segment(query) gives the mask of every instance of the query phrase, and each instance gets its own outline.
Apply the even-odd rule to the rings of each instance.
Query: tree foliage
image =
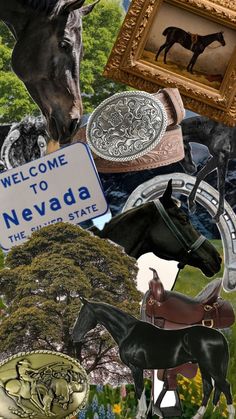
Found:
[[[83,23],[84,28],[83,33],[84,57],[81,66],[81,70],[80,85],[82,94],[85,113],[91,112],[102,100],[114,93],[127,88],[104,78],[102,74],[109,55],[116,38],[124,16],[124,11],[120,0],[102,0],[94,9],[92,13],[84,18]],[[14,45],[14,39],[4,24],[0,22],[0,123],[14,122],[19,121],[28,114],[35,115],[39,113],[39,109],[33,101],[27,91],[24,85],[11,70],[10,59],[11,61],[11,52]]]
[[[27,242],[12,249],[6,258],[6,268],[0,271],[0,285],[6,307],[0,326],[0,351],[9,355],[24,350],[46,349],[59,351],[74,356],[74,348],[71,341],[71,329],[78,314],[81,305],[78,294],[100,301],[106,302],[117,306],[133,314],[138,314],[140,295],[136,288],[135,280],[137,272],[136,261],[125,254],[123,249],[106,240],[96,237],[79,227],[64,223],[60,223],[43,228],[34,234]],[[108,334],[99,327],[89,334],[82,348],[81,362],[90,372],[97,368],[104,369],[104,365],[114,359],[114,343]]]
[[[106,98],[117,92],[127,90],[127,86],[119,84],[105,78],[102,74],[119,31],[124,17],[124,11],[121,0],[101,0],[91,13],[83,19],[83,36],[84,56],[81,65],[81,91],[83,94],[84,113],[90,112]]]
[[[39,113],[39,110],[29,95],[24,85],[11,70],[11,53],[14,42],[13,38],[4,24],[0,21],[0,123],[11,122],[21,120],[26,114],[35,114]]]

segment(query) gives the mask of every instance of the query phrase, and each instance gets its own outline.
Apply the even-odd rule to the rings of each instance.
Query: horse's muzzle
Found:
[[[50,135],[54,141],[58,141],[61,145],[70,144],[72,140],[72,139],[79,127],[80,121],[79,117],[71,120],[70,119],[68,126],[66,126],[65,122],[60,120],[61,119],[56,116],[52,115],[51,116],[48,122]]]
[[[220,256],[221,255],[216,255],[212,263],[209,263],[209,261],[205,261],[203,264],[204,268],[202,269],[204,273],[207,277],[211,277],[220,271],[221,267],[222,259]]]

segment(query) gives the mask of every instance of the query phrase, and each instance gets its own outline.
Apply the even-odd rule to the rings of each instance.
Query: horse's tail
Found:
[[[224,348],[223,352],[223,356],[221,357],[221,361],[219,366],[219,370],[222,376],[222,378],[226,380],[227,373],[229,361],[229,351],[228,344],[223,334],[222,336],[222,341]],[[213,396],[213,400],[212,401],[214,406],[216,406],[218,403],[220,399],[220,394],[221,396],[222,391],[219,387],[217,382],[214,378],[215,384],[214,392]]]

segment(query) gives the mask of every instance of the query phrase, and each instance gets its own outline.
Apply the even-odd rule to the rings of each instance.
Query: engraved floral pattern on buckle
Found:
[[[20,353],[0,363],[0,418],[9,419],[27,418],[28,419],[46,419],[50,418],[59,419],[68,419],[72,418],[81,410],[85,407],[88,399],[89,387],[86,373],[77,361],[64,354],[50,351],[36,351]]]
[[[87,141],[93,152],[104,159],[114,161],[127,161],[135,159],[144,155],[157,146],[165,132],[167,125],[167,117],[165,109],[162,103],[152,95],[145,92],[123,92],[114,95],[101,103],[90,116],[87,127]]]

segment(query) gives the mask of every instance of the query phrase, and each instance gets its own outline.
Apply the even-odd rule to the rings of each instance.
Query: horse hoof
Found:
[[[146,417],[146,412],[138,412],[136,416],[136,419],[145,419]]]
[[[195,415],[194,415],[192,419],[202,419],[206,410],[206,407],[204,406],[200,406],[198,410]]]
[[[52,417],[56,415],[52,412],[50,411],[45,411],[45,415],[48,417]]]
[[[233,405],[228,405],[227,408],[229,414],[228,419],[234,419],[235,417],[235,409]]]

